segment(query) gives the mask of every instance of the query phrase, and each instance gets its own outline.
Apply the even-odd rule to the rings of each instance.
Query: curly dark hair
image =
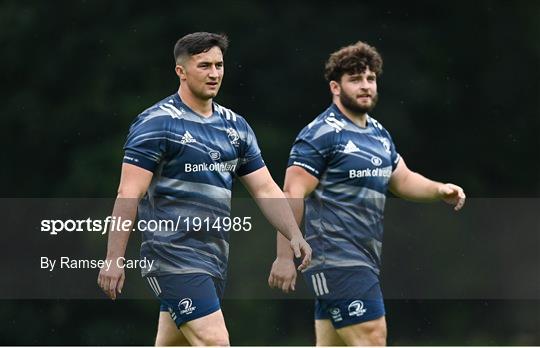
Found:
[[[196,32],[184,36],[177,41],[174,48],[174,58],[177,63],[186,56],[190,56],[209,51],[213,47],[218,46],[224,55],[228,47],[229,42],[227,36],[224,34],[220,34],[204,32]]]
[[[346,73],[350,74],[361,73],[365,71],[367,67],[379,77],[382,73],[383,60],[378,51],[373,47],[368,44],[361,41],[358,41],[357,43],[344,47],[331,54],[325,65],[325,72],[324,74],[327,81],[340,81],[342,76]]]

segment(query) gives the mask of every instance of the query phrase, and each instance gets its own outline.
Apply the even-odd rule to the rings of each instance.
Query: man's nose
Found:
[[[211,65],[209,76],[213,78],[217,78],[219,76],[217,67],[213,65],[212,67]]]
[[[367,80],[366,79],[362,79],[361,81],[360,79],[360,88],[363,89],[369,89],[369,84]]]

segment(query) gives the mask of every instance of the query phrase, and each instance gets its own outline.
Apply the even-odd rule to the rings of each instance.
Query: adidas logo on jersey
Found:
[[[190,131],[186,131],[182,137],[181,138],[180,143],[182,144],[191,143],[195,143],[197,142],[195,138],[188,132]]]
[[[345,147],[343,152],[346,153],[358,152],[361,150],[350,140],[349,140]]]

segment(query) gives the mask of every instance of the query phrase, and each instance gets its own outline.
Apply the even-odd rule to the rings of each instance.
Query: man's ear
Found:
[[[184,66],[177,64],[175,67],[175,71],[177,75],[180,79],[181,80],[185,80],[186,78],[186,70]]]
[[[333,80],[329,82],[330,92],[331,90],[332,95],[337,96],[339,96],[341,91],[341,87],[339,83]]]

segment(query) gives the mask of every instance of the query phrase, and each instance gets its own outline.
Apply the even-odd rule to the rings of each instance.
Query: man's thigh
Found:
[[[317,345],[337,345],[341,344],[354,345],[384,345],[386,336],[385,309],[378,277],[373,271],[366,267],[356,268],[339,268],[307,272],[303,273],[308,285],[316,296],[315,305],[315,320]]]
[[[168,312],[161,311],[159,315],[158,329],[156,337],[155,346],[188,346],[190,345],[188,341],[182,332],[177,326],[171,317],[170,313]]]
[[[208,315],[197,319],[186,322],[180,326],[180,329],[187,340],[192,346],[230,346],[229,338],[223,315],[221,309]]]
[[[220,299],[224,286],[224,281],[217,280],[206,274],[181,274],[152,277],[146,277],[149,286],[161,302],[161,309],[156,345],[182,344],[203,345],[228,345],[228,336],[220,307]],[[205,325],[209,326],[210,330],[206,329]]]
[[[329,319],[316,319],[315,322],[316,346],[344,346],[345,343],[338,334],[332,323]]]
[[[169,312],[177,327],[186,322],[203,317],[220,310],[220,298],[222,294],[222,280],[217,280],[206,274],[200,274],[178,274],[159,276],[155,277],[151,276],[145,277],[147,283],[161,303],[160,310],[163,312]]]
[[[346,345],[351,346],[385,346],[386,344],[387,329],[386,325],[385,316],[377,319],[343,327],[336,330],[337,333]]]
[[[372,270],[366,267],[357,267],[353,268],[338,268],[315,271],[310,271],[303,273],[308,286],[312,291],[316,298],[315,303],[315,319],[330,319],[335,329],[339,329],[343,327],[375,320],[385,315],[384,303],[378,277]]]
[[[228,346],[229,344],[228,334],[221,310],[206,316],[193,320],[184,323],[178,328],[168,312],[160,312],[157,335],[155,345],[160,346]]]

